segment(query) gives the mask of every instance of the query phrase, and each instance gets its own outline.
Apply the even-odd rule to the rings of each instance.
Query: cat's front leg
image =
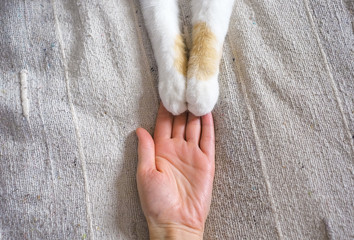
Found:
[[[186,97],[186,86],[187,58],[186,47],[179,28],[178,15],[178,7],[177,0],[140,0],[142,10],[144,18],[145,24],[147,28],[154,52],[154,55],[158,65],[159,79],[159,92],[161,100],[168,111],[175,115],[180,114],[187,110]]]
[[[193,16],[192,21],[193,27],[192,38],[193,36],[192,47],[190,53],[188,65],[186,98],[188,105],[188,110],[194,114],[200,116],[212,111],[213,108],[217,101],[219,93],[218,77],[220,60],[222,55],[222,47],[226,35],[231,14],[234,0],[192,0],[192,10]]]

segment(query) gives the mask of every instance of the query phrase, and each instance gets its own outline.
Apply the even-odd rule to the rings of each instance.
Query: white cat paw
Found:
[[[181,74],[174,72],[167,74],[161,74],[159,84],[159,92],[162,102],[166,109],[174,115],[179,115],[187,110],[186,95],[186,82],[185,77]]]
[[[212,111],[218,99],[219,92],[218,79],[217,75],[209,79],[205,80],[198,80],[194,77],[188,79],[187,84],[186,98],[188,106],[188,110],[196,116],[202,116]]]

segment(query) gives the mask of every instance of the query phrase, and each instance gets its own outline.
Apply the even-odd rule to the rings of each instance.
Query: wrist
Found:
[[[149,230],[150,240],[186,240],[184,239],[193,240],[202,240],[203,238],[203,230],[199,230],[189,227],[183,225],[175,224],[164,224],[156,226],[156,225],[152,226],[151,224],[147,224],[149,225]]]

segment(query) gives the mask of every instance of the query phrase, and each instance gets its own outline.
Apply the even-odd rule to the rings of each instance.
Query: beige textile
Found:
[[[0,5],[0,239],[148,239],[147,226],[140,207],[135,180],[137,157],[137,140],[134,131],[140,125],[152,132],[159,102],[157,88],[157,68],[137,0],[1,0]],[[354,3],[350,0],[236,0],[220,67],[220,98],[213,112],[216,129],[216,172],[211,210],[206,226],[205,239],[354,239],[354,182],[353,178],[354,104]],[[186,30],[185,36],[191,36],[189,0],[180,1],[181,13],[181,27]]]

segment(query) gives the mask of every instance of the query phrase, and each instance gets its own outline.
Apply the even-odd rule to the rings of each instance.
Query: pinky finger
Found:
[[[200,147],[202,151],[210,157],[213,156],[214,158],[215,150],[215,138],[214,127],[213,118],[211,113],[209,113],[201,117],[201,124],[202,132],[200,142]]]

